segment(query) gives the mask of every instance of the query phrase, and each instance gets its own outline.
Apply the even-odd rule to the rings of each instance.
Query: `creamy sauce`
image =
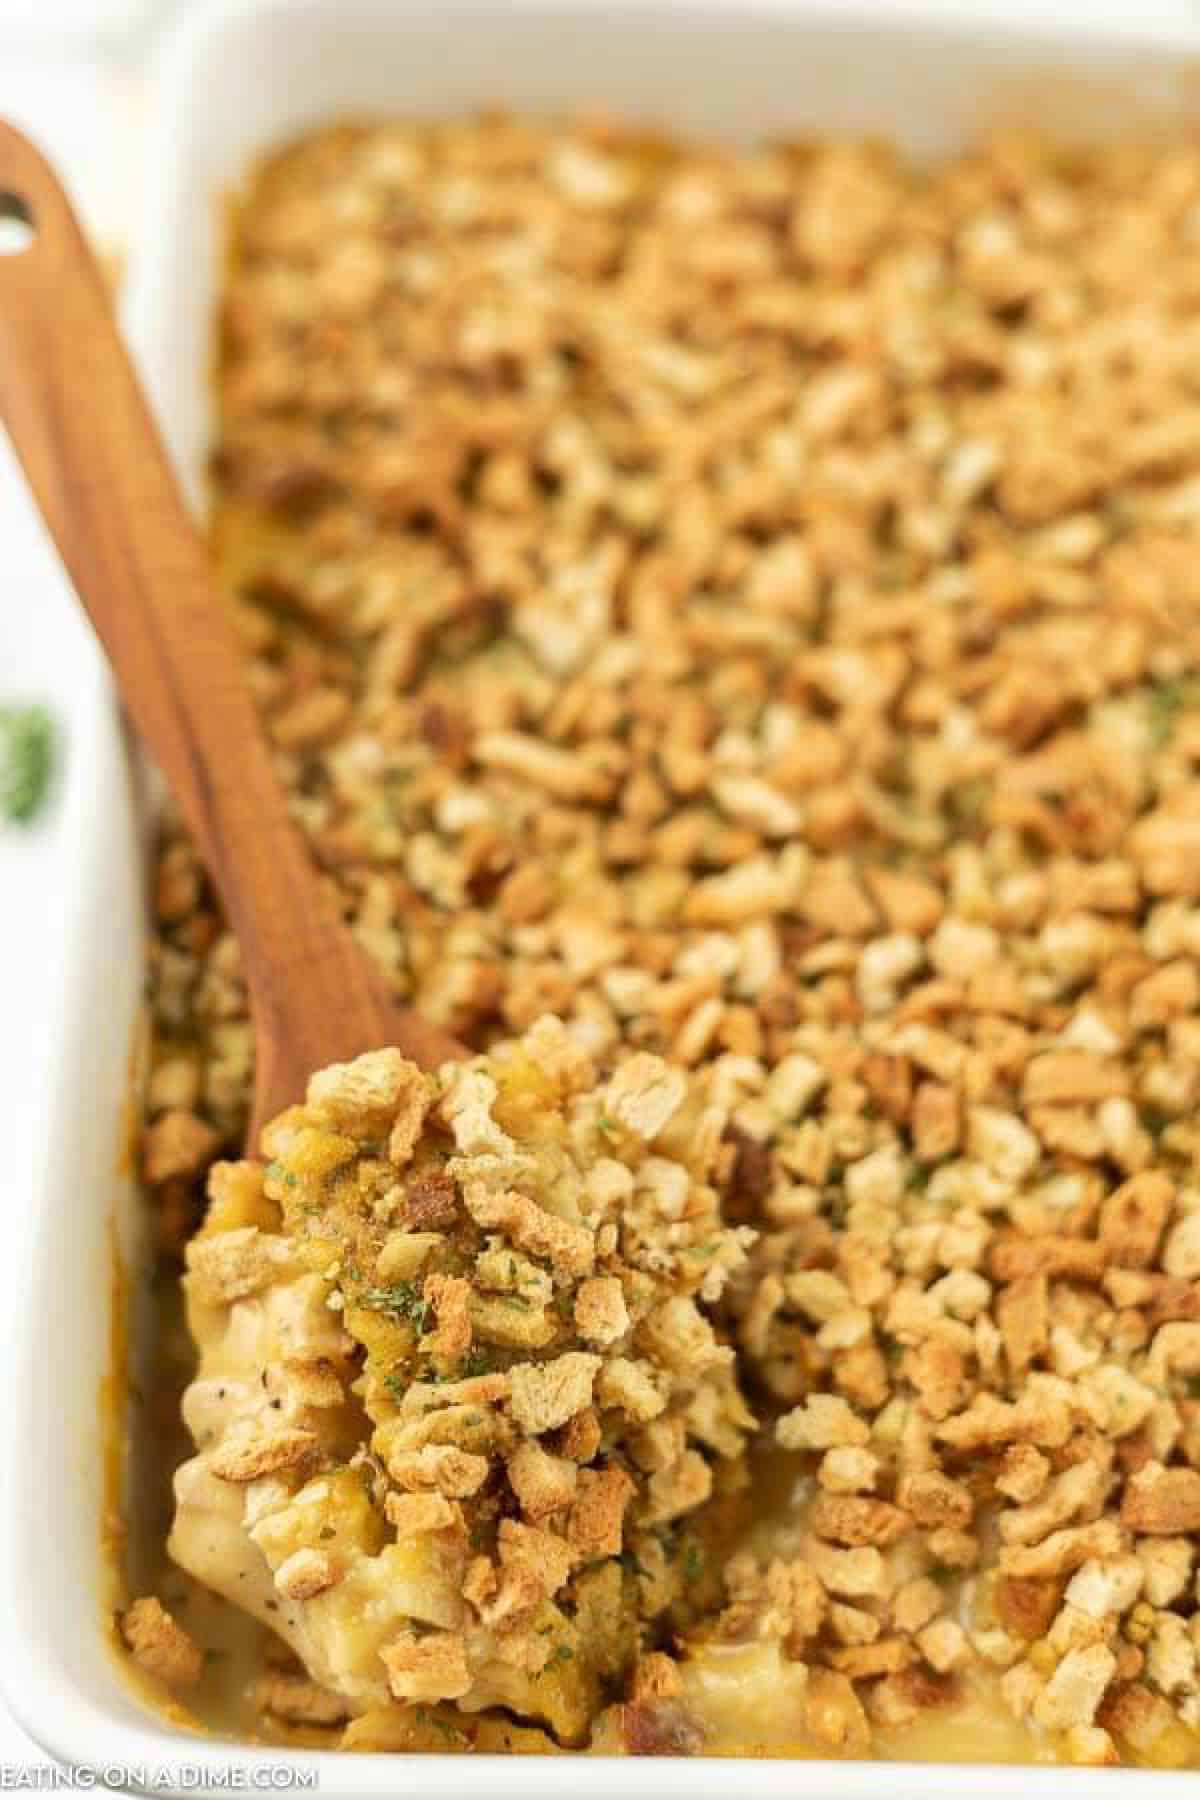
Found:
[[[1027,1764],[1058,1761],[1051,1745],[1011,1715],[1001,1697],[998,1677],[977,1672],[966,1681],[961,1704],[933,1710],[907,1727],[873,1732],[872,1754],[885,1760]],[[705,1658],[704,1674],[698,1678],[704,1713],[714,1733],[709,1747],[715,1752],[808,1758],[829,1754],[804,1740],[804,1679],[782,1658],[772,1679],[770,1709],[747,1704],[748,1666],[754,1653],[741,1646],[732,1646]],[[726,1556],[738,1549],[749,1549],[761,1560],[794,1558],[801,1554],[805,1514],[815,1486],[801,1456],[773,1449],[757,1454],[750,1483],[719,1548]],[[959,1581],[957,1598],[964,1625],[970,1593],[969,1582]],[[754,1737],[746,1737],[747,1713],[754,1717]]]
[[[123,1528],[106,1541],[119,1567],[119,1586],[125,1595],[154,1592],[204,1652],[204,1674],[182,1703],[123,1659],[144,1697],[169,1710],[174,1722],[223,1738],[244,1741],[330,1744],[335,1734],[278,1729],[259,1712],[253,1689],[267,1666],[271,1634],[250,1617],[185,1574],[167,1556],[166,1543],[173,1513],[172,1476],[193,1449],[181,1417],[181,1395],[193,1371],[195,1355],[184,1321],[178,1282],[168,1270],[157,1271],[140,1308],[150,1342],[140,1348],[139,1378],[129,1384],[129,1446]]]
[[[339,1731],[287,1725],[263,1717],[255,1701],[255,1686],[272,1656],[272,1634],[243,1611],[203,1587],[171,1562],[165,1550],[172,1509],[171,1476],[192,1449],[181,1419],[180,1401],[195,1361],[175,1279],[164,1273],[155,1278],[146,1312],[154,1337],[153,1352],[144,1359],[150,1377],[131,1394],[134,1448],[132,1470],[140,1505],[110,1545],[123,1564],[127,1592],[156,1592],[205,1653],[204,1673],[183,1707],[141,1676],[138,1689],[169,1710],[175,1722],[224,1738],[271,1743],[332,1745]],[[713,1647],[685,1671],[687,1705],[702,1718],[708,1754],[812,1760],[830,1753],[805,1733],[805,1670],[759,1644]],[[996,1680],[980,1676],[971,1683],[960,1706],[934,1711],[904,1729],[875,1732],[872,1754],[887,1760],[1033,1763],[1054,1760],[1053,1751],[1013,1719],[1001,1702]],[[764,1558],[797,1556],[803,1535],[803,1517],[813,1486],[796,1455],[770,1449],[755,1456],[750,1483],[713,1507],[699,1530],[713,1571],[740,1547]],[[769,1682],[770,1705],[761,1704],[764,1672]]]

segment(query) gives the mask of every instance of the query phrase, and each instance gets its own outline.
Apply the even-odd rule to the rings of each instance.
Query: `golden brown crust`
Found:
[[[551,1059],[587,1055],[601,1100],[603,1155],[586,1222],[516,1176],[488,1184],[483,1228],[464,1181],[421,1166],[423,1132],[453,1124],[391,1058],[316,1095],[336,1106],[394,1109],[359,1147],[378,1165],[389,1240],[378,1284],[413,1288],[409,1312],[436,1321],[421,1385],[455,1386],[455,1355],[539,1372],[511,1393],[410,1411],[385,1437],[366,1478],[470,1511],[502,1492],[526,1525],[587,1539],[592,1476],[616,1453],[636,1491],[622,1530],[702,1505],[714,1460],[736,1463],[747,1426],[707,1391],[729,1396],[738,1363],[820,1496],[792,1525],[806,1549],[705,1591],[703,1626],[807,1672],[806,1730],[826,1745],[857,1748],[978,1679],[1058,1753],[1092,1764],[1132,1753],[1093,1690],[1151,1695],[1177,1731],[1200,1729],[1188,1483],[1200,1465],[1200,794],[1195,478],[1200,451],[1187,368],[1200,162],[1192,145],[1066,153],[1009,136],[919,173],[881,148],[831,144],[732,153],[654,146],[610,124],[502,119],[338,129],[290,150],[257,179],[240,224],[223,329],[217,551],[297,816],[345,912],[400,996],[485,1048],[553,1011],[567,1029]],[[158,881],[154,1003],[163,1035],[146,1162],[178,1246],[183,1194],[216,1144],[238,1142],[251,1060],[238,958],[189,847],[171,828]],[[687,1311],[652,1313],[640,1283],[692,1218],[675,1163],[761,1235],[700,1273]],[[482,1094],[463,1092],[464,1160],[507,1155]],[[680,1571],[650,1543],[623,1607],[654,1611]],[[263,1270],[215,1249],[213,1305]],[[505,1241],[460,1269],[438,1246],[478,1231]],[[685,1428],[666,1372],[702,1368]],[[532,1635],[513,1630],[512,1654],[531,1661]]]

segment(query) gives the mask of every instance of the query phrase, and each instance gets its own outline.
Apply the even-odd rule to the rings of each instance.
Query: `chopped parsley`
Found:
[[[1142,1127],[1156,1141],[1175,1121],[1167,1114],[1151,1106],[1142,1109],[1139,1116]]]
[[[265,1173],[268,1178],[289,1187],[297,1185],[297,1177],[293,1172],[286,1169],[283,1164],[278,1161],[272,1161],[267,1165]]]
[[[849,1200],[841,1189],[836,1190],[826,1190],[825,1196],[827,1217],[832,1228],[839,1231],[845,1229],[849,1211]]]
[[[420,1723],[438,1732],[446,1741],[460,1744],[466,1741],[464,1734],[445,1720],[423,1707],[417,1706],[414,1710],[414,1718]]]
[[[430,1303],[421,1296],[411,1282],[399,1281],[387,1286],[368,1289],[357,1297],[358,1304],[369,1310],[378,1311],[408,1322],[419,1335],[427,1330],[431,1309]]]
[[[1150,688],[1147,701],[1150,737],[1154,746],[1160,748],[1169,742],[1174,734],[1180,713],[1190,705],[1194,705],[1198,697],[1195,684],[1183,678],[1161,680]]]
[[[981,779],[974,779],[965,782],[951,793],[951,805],[958,817],[968,824],[976,822],[981,819],[989,800],[989,787],[987,782]]]
[[[55,735],[53,722],[47,708],[38,705],[0,707],[0,815],[9,822],[24,825],[32,823],[44,805],[49,791],[55,758]]]

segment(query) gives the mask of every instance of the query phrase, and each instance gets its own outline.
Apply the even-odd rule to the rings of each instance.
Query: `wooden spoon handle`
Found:
[[[26,213],[35,234],[26,250],[0,259],[0,411],[55,543],[114,668],[126,708],[161,767],[211,869],[281,830],[279,796],[226,619],[215,596],[203,546],[180,498],[166,456],[119,337],[102,277],[58,181],[27,139],[0,123],[0,209]],[[230,742],[240,746],[237,762],[227,754]]]
[[[203,544],[190,519],[117,330],[103,280],[65,194],[44,159],[20,133],[0,121],[0,215],[25,217],[34,233],[25,250],[0,257],[0,410],[51,534],[110,659],[128,712],[161,768],[218,887],[243,953],[261,1055],[295,1065],[288,1071],[260,1072],[258,1096],[268,1106],[299,1097],[304,1071],[372,1046],[367,1032],[377,1018],[375,1044],[399,1039],[396,1010],[347,929],[331,920],[303,844],[292,823],[252,701],[225,607],[215,590]],[[412,1052],[425,1060],[446,1053],[450,1040],[410,1016]],[[347,1021],[340,1050],[336,1020]]]

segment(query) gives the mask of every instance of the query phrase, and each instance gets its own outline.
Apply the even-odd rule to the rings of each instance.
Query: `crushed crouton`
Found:
[[[211,1464],[214,1473],[232,1483],[245,1483],[308,1463],[318,1451],[318,1439],[312,1431],[297,1426],[257,1431],[252,1429],[234,1435],[214,1452]]]
[[[185,1259],[192,1290],[200,1300],[212,1305],[224,1305],[253,1293],[272,1282],[290,1253],[286,1244],[251,1225],[193,1239],[187,1246]]]
[[[539,1436],[561,1425],[589,1405],[596,1375],[601,1365],[600,1357],[578,1352],[570,1352],[546,1365],[520,1364],[510,1370],[511,1390],[510,1403],[513,1416],[520,1428],[531,1436]]]
[[[343,1698],[304,1676],[285,1671],[272,1671],[257,1682],[254,1689],[256,1702],[262,1711],[290,1724],[331,1727],[344,1724],[350,1716],[350,1708]]]
[[[574,1275],[587,1275],[593,1266],[594,1247],[592,1234],[584,1227],[556,1217],[517,1192],[492,1194],[481,1188],[468,1186],[465,1196],[468,1211],[481,1229],[498,1231],[524,1251],[543,1258]]]
[[[220,1146],[221,1138],[212,1126],[193,1113],[180,1109],[173,1109],[164,1112],[145,1130],[142,1147],[142,1164],[144,1177],[150,1184],[161,1184],[180,1177],[194,1176],[208,1164]]]
[[[825,1449],[862,1446],[868,1442],[869,1431],[846,1402],[834,1395],[812,1395],[799,1407],[778,1421],[777,1438],[785,1449]]]
[[[421,1077],[396,1049],[368,1052],[349,1063],[335,1064],[314,1073],[309,1080],[306,1097],[308,1106],[327,1115],[334,1126],[367,1126],[389,1122],[400,1108],[406,1118],[410,1107],[408,1096]]]
[[[1121,1509],[1122,1522],[1136,1532],[1171,1536],[1200,1530],[1200,1470],[1189,1468],[1164,1468],[1160,1462],[1149,1461],[1132,1474],[1125,1489]]]
[[[1047,1730],[1064,1730],[1070,1727],[1090,1725],[1105,1690],[1116,1668],[1116,1658],[1106,1646],[1097,1644],[1083,1648],[1070,1650],[1058,1665],[1045,1688],[1034,1703],[1033,1712],[1036,1722]]]
[[[408,1164],[419,1140],[422,1127],[433,1100],[433,1088],[429,1080],[406,1061],[404,1068],[388,1138],[388,1154],[392,1163],[402,1168]]]
[[[569,1458],[553,1456],[534,1439],[526,1439],[519,1446],[509,1461],[508,1470],[509,1480],[524,1515],[534,1522],[569,1505],[574,1497],[578,1482],[578,1468]]]
[[[428,1489],[449,1498],[469,1498],[479,1490],[488,1476],[489,1464],[486,1457],[466,1452],[452,1445],[432,1443],[412,1450],[398,1452],[387,1460],[388,1473],[405,1492],[418,1492]]]
[[[615,1277],[598,1277],[581,1283],[575,1302],[575,1322],[580,1334],[585,1340],[607,1346],[625,1335],[631,1322],[620,1283]]]
[[[143,1596],[134,1601],[120,1617],[121,1633],[135,1661],[148,1672],[171,1688],[189,1688],[199,1680],[203,1665],[203,1656],[191,1638],[154,1596]]]
[[[442,1493],[404,1493],[392,1491],[385,1496],[384,1511],[388,1522],[394,1526],[399,1541],[428,1532],[454,1529],[462,1523],[461,1507]]]
[[[420,1636],[407,1631],[382,1648],[380,1655],[386,1670],[391,1692],[399,1699],[411,1701],[433,1701],[459,1698],[469,1691],[471,1678],[468,1670],[464,1643],[460,1636],[443,1632],[433,1632]]]
[[[685,1079],[679,1070],[670,1068],[661,1058],[641,1054],[621,1064],[608,1086],[605,1102],[607,1113],[615,1120],[648,1141],[655,1139],[678,1110],[686,1090]]]
[[[583,1470],[580,1474],[568,1522],[568,1539],[575,1550],[584,1557],[621,1555],[624,1512],[635,1491],[633,1481],[621,1469],[612,1468],[603,1470]]]
[[[321,1550],[304,1548],[294,1552],[275,1570],[275,1586],[289,1599],[301,1601],[309,1599],[333,1586],[339,1578],[339,1568],[334,1558]]]

